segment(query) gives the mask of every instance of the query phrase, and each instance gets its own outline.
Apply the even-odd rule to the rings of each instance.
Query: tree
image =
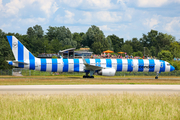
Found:
[[[40,25],[37,25],[33,26],[33,27],[35,35],[39,38],[42,38],[44,33],[44,32],[41,26]]]
[[[105,48],[107,48],[109,50],[113,50],[113,47],[112,42],[110,38],[111,37],[107,37],[105,40]]]
[[[54,40],[52,39],[57,39],[58,41],[62,43],[62,45],[66,45],[64,46],[68,45],[68,47],[70,46],[76,48],[77,46],[77,41],[74,41],[73,39],[73,35],[72,35],[70,30],[64,26],[58,27],[53,27],[49,26],[49,29],[46,30],[48,30],[47,34],[46,38],[47,37],[49,41]]]
[[[52,44],[49,44],[49,41],[46,39],[45,38],[43,45],[44,50],[45,48],[45,53],[53,53],[53,48]]]
[[[122,47],[122,51],[128,53],[126,54],[131,55],[133,52],[132,46],[128,44],[124,44]]]
[[[13,67],[9,65],[8,64],[5,60],[13,60],[14,58],[12,54],[12,52],[8,43],[6,39],[2,37],[0,37],[0,69],[12,69]],[[0,34],[2,35],[1,32]]]
[[[34,37],[35,33],[34,29],[31,27],[29,27],[27,31],[28,38],[29,37],[31,38]]]
[[[49,41],[54,40],[52,39],[57,39],[58,31],[58,27],[53,27],[49,26],[49,29],[47,29],[48,32],[46,34]]]
[[[133,56],[135,56],[143,57],[143,55],[141,51],[137,51],[139,52],[135,52],[134,51]]]
[[[123,38],[119,38],[119,37],[113,34],[114,35],[110,35],[106,38],[110,38],[112,42],[112,48],[113,48],[115,53],[122,51],[121,50],[121,48],[124,42]]]
[[[81,34],[75,32],[73,35],[73,40],[77,42],[77,47],[76,48],[78,49],[82,47],[82,42],[83,40]]]
[[[180,44],[177,42],[172,42],[170,45],[170,50],[174,58],[175,57],[180,57]]]
[[[84,41],[85,44],[86,42],[85,46],[89,46],[91,49],[91,45],[95,42],[95,36],[100,35],[104,38],[101,38],[105,40],[105,37],[103,31],[100,30],[99,27],[98,27],[94,25],[92,25],[88,30],[86,33],[86,38],[84,38],[85,43]],[[103,40],[102,42],[104,42]]]
[[[152,56],[156,56],[156,48],[153,46],[151,46],[150,51]]]
[[[132,47],[134,52],[141,51],[143,51],[143,47],[139,40],[136,38],[132,38],[131,45]]]
[[[171,61],[173,57],[173,56],[170,51],[162,50],[162,51],[158,53],[158,58],[162,60],[169,61]]]
[[[58,39],[54,39],[50,41],[50,43],[52,47],[52,52],[54,53],[58,53],[60,49],[62,49],[63,48],[62,43],[57,40]]]
[[[145,56],[151,56],[151,52],[146,46],[145,49]]]
[[[62,42],[63,45],[70,45],[75,48],[76,48],[77,44],[77,42],[72,40],[68,38],[65,38]]]
[[[103,44],[102,46],[101,42],[94,42],[92,45],[93,53],[97,54],[101,54],[102,52]]]

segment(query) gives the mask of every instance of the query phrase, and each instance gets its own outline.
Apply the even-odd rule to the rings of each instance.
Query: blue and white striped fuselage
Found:
[[[57,72],[84,72],[89,73],[90,71],[90,76],[92,76],[94,72],[98,72],[99,75],[114,76],[116,71],[140,72],[158,72],[156,73],[165,72],[169,72],[174,70],[176,69],[167,62],[162,60],[150,59],[84,59],[84,57],[81,58],[83,59],[46,59],[36,58],[16,37],[12,36],[7,36],[8,41],[12,50],[15,60],[13,61],[8,61],[9,64],[18,67],[27,69],[40,71]]]
[[[113,68],[117,71],[140,72],[169,72],[174,70],[174,68],[167,62],[162,60],[150,59],[85,59],[87,63],[91,65],[98,66],[106,68]],[[25,65],[20,63],[12,63],[14,62],[8,63],[14,66],[32,70],[42,71],[53,72],[87,72],[87,70],[85,70],[85,66],[82,59],[42,59],[33,57],[35,58],[24,61],[24,62],[29,64]]]

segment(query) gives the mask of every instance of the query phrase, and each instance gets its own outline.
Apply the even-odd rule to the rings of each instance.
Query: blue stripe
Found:
[[[79,72],[79,59],[74,59],[74,72]]]
[[[165,72],[165,61],[161,60],[159,60],[160,62],[160,72]]]
[[[149,72],[154,72],[155,63],[153,59],[149,59]]]
[[[106,59],[106,67],[112,67],[111,59]]]
[[[138,66],[139,64],[138,68],[138,72],[143,72],[144,68],[144,61],[142,59],[138,59]]]
[[[11,48],[12,50],[12,36],[7,36],[7,38]]]
[[[99,59],[95,59],[95,66],[101,66],[100,62],[101,64],[101,60]]]
[[[22,44],[18,41],[18,61],[24,61],[24,48]],[[19,63],[18,66],[19,67],[24,68],[24,64]]]
[[[90,63],[90,59],[85,59],[85,60],[89,65]]]
[[[41,59],[41,71],[46,71],[46,59]]]
[[[35,58],[29,51],[29,56],[30,64],[30,68],[31,70],[35,70]]]
[[[122,71],[122,59],[117,59],[117,71]]]
[[[57,67],[58,63],[57,65],[57,59],[52,59],[52,72],[57,72]]]
[[[68,59],[63,59],[63,72],[68,72]]]
[[[132,64],[133,60],[131,59],[127,59],[128,64],[128,68],[127,71],[133,71],[133,62]]]

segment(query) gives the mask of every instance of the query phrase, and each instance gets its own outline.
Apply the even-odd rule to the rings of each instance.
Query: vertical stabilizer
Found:
[[[18,61],[23,62],[26,61],[33,60],[36,58],[32,55],[31,51],[30,53],[29,51],[18,39],[14,36],[7,36],[8,41],[12,50],[14,56],[17,62]]]

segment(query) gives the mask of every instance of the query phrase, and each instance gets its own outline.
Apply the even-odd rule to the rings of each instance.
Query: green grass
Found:
[[[53,74],[59,76],[81,76],[85,75],[85,73],[77,72],[65,72],[61,73],[55,72],[56,73],[50,72],[37,71],[33,70],[27,70],[23,69],[21,72],[23,76],[52,76]],[[156,76],[156,73],[154,72],[116,72],[115,76]],[[176,71],[168,72],[162,72],[158,74],[161,76],[180,76],[180,70],[174,70]],[[13,70],[9,71],[12,72],[12,71]],[[5,72],[7,72],[6,70]]]
[[[76,119],[80,120],[89,119],[93,120],[96,119],[100,120],[103,119],[120,120],[118,119],[128,120],[132,119],[136,120],[139,119],[143,120],[147,119],[148,120],[152,119],[165,120],[180,120],[180,95],[178,94],[169,96],[167,95],[157,95],[129,94],[123,93],[125,94],[107,95],[88,95],[84,94],[76,95],[44,95],[40,96],[36,95],[35,96],[31,95],[0,95],[0,119],[4,120],[13,119],[32,119],[37,120],[42,119],[42,120],[46,119],[50,120],[57,119],[61,120],[68,119]]]
[[[176,77],[170,76],[172,77],[163,76],[159,78],[161,79],[154,79],[154,77],[150,76],[143,76],[145,77],[140,76],[136,76],[116,77],[118,76],[114,77],[97,76],[96,75],[94,79],[85,79],[81,77],[83,76],[23,76],[19,77],[15,76],[0,76],[0,85],[60,85],[79,84],[166,84],[179,85],[180,83],[180,77],[174,76]]]

